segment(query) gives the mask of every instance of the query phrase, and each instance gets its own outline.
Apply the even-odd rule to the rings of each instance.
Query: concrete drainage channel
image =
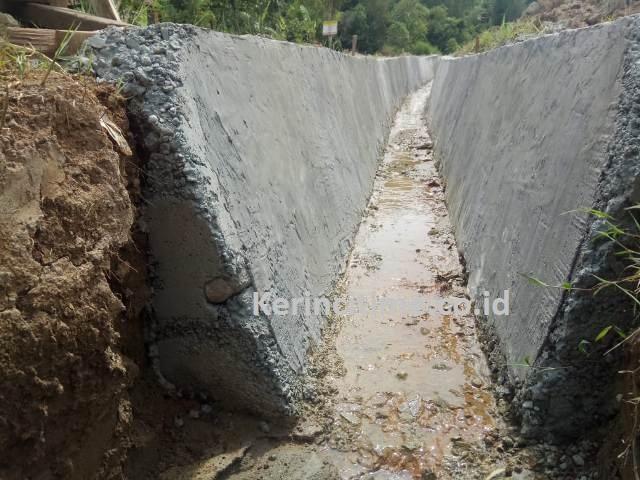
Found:
[[[610,279],[622,270],[613,241],[593,241],[602,223],[580,210],[594,208],[626,221],[625,209],[638,202],[639,18],[629,17],[613,23],[552,35],[466,58],[406,57],[391,59],[353,58],[327,50],[249,37],[236,37],[170,24],[140,29],[110,29],[91,39],[98,78],[119,84],[129,100],[129,114],[145,162],[145,206],[141,221],[149,237],[153,312],[148,331],[148,350],[160,382],[173,394],[214,399],[222,408],[239,408],[267,418],[300,414],[318,422],[300,425],[317,433],[294,447],[267,427],[254,455],[246,448],[216,474],[258,479],[257,466],[281,465],[260,478],[501,478],[599,478],[586,460],[596,445],[571,443],[611,420],[616,408],[613,377],[620,366],[619,351],[600,361],[585,361],[577,345],[614,321],[621,329],[631,325],[633,313],[623,296],[610,291],[595,300],[590,292],[533,286],[526,275],[585,289],[594,285],[594,275]],[[403,195],[418,195],[405,206],[428,216],[447,217],[438,201],[446,200],[457,245],[466,262],[471,297],[481,306],[484,290],[493,295],[509,290],[509,316],[478,315],[478,325],[496,388],[482,375],[482,355],[475,355],[474,327],[465,320],[455,321],[455,333],[444,335],[447,315],[410,324],[401,317],[382,320],[403,324],[389,332],[371,327],[376,335],[390,335],[398,347],[425,329],[426,351],[394,352],[415,362],[411,372],[383,353],[349,355],[367,343],[376,344],[362,324],[361,337],[345,346],[351,327],[321,343],[326,316],[305,311],[254,314],[254,293],[273,291],[273,296],[288,299],[331,295],[344,272],[356,232],[365,212],[393,116],[405,97],[432,81],[432,90],[423,110],[399,133],[392,134],[389,150],[408,156],[383,164],[377,185],[369,213],[378,198],[393,197],[385,207],[403,205]],[[464,290],[459,275],[443,276],[441,259],[432,259],[410,279],[411,268],[395,291],[413,284],[420,293],[439,288]],[[429,253],[455,244],[444,223],[433,238],[412,226],[399,246]],[[393,258],[393,243],[362,250],[357,242],[350,266],[365,276],[379,272],[357,262],[365,254],[385,272],[385,254]],[[370,390],[373,380],[364,381],[359,394],[338,380],[344,367],[354,386],[376,368],[395,378],[387,387]],[[321,352],[333,343],[342,354],[334,358],[323,367],[310,360],[310,351]],[[464,340],[431,366],[443,342]],[[407,221],[401,208],[379,225],[383,231],[396,221]],[[430,436],[427,431],[441,431],[437,418],[453,417],[443,422],[456,434]],[[433,157],[420,148],[428,143],[422,112],[434,140]],[[312,458],[315,471],[291,470],[304,457]],[[513,413],[517,430],[502,424],[501,415]],[[547,444],[570,441],[566,451]],[[400,125],[415,101],[401,109]],[[438,163],[441,180],[426,166]],[[454,378],[451,388],[433,388]],[[481,435],[485,421],[492,435]],[[306,377],[322,371],[324,379]]]

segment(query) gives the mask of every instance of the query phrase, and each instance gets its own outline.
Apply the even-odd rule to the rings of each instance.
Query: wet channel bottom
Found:
[[[444,200],[444,192],[432,158],[431,142],[423,116],[429,93],[428,85],[407,98],[393,125],[383,162],[377,176],[367,214],[360,227],[341,291],[347,304],[355,303],[359,308],[345,317],[336,339],[337,352],[344,365],[344,375],[332,379],[339,393],[333,409],[333,424],[326,452],[339,469],[341,478],[364,478],[375,473],[375,478],[429,478],[430,472],[442,471],[455,442],[477,442],[494,423],[489,413],[494,409],[493,398],[485,387],[488,383],[487,366],[476,339],[473,316],[442,314],[443,301],[464,297],[462,270]]]

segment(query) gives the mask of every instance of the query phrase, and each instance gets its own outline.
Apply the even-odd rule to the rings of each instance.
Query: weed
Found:
[[[566,282],[556,285],[549,284],[531,275],[519,273],[533,285],[545,288],[560,288],[566,290],[575,290],[590,291],[595,295],[608,288],[614,288],[619,290],[634,303],[634,314],[640,306],[640,224],[633,212],[640,209],[640,204],[626,209],[632,219],[635,230],[631,231],[621,228],[609,214],[595,209],[580,209],[565,213],[570,213],[578,211],[592,215],[602,223],[595,236],[594,241],[605,239],[614,243],[620,249],[615,255],[626,259],[627,264],[624,270],[625,274],[620,278],[612,280],[593,275],[597,282],[592,288],[577,288]],[[621,340],[613,347],[605,352],[605,355],[609,353],[631,339],[637,337],[640,333],[640,326],[630,332],[626,332],[613,323],[601,329],[592,341],[584,339],[579,342],[578,349],[584,353],[588,353],[588,347],[593,343],[601,342],[612,334],[616,334]]]
[[[54,67],[62,56],[64,52],[69,44],[73,36],[78,29],[79,25],[76,25],[69,29],[66,33],[55,52],[53,57],[49,63],[45,72],[45,74],[41,82],[41,86],[45,86],[47,80],[50,74]]]
[[[514,22],[507,22],[503,19],[502,25],[483,31],[474,39],[466,43],[453,54],[457,56],[488,51],[517,41],[522,38],[542,35],[544,31],[540,24],[534,20],[522,20]]]

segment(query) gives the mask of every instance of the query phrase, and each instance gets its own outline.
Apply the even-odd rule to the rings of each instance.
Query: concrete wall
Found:
[[[355,58],[325,49],[249,37],[240,37],[166,24],[145,29],[111,29],[89,41],[97,57],[95,68],[98,76],[111,81],[122,81],[147,159],[145,192],[148,203],[144,216],[151,246],[155,326],[150,331],[152,349],[159,372],[169,384],[206,393],[230,405],[265,413],[289,413],[303,392],[298,378],[304,369],[308,347],[320,338],[324,318],[311,314],[255,316],[252,311],[253,293],[269,291],[286,298],[329,294],[349,252],[350,244],[366,204],[393,113],[405,95],[433,78],[432,58],[408,57],[389,59]]]
[[[639,20],[634,17],[585,29],[567,31],[461,59],[441,59],[433,86],[429,115],[441,172],[445,179],[448,205],[470,276],[470,286],[477,298],[484,289],[494,294],[510,289],[511,315],[488,319],[485,325],[494,345],[493,362],[498,379],[506,385],[500,389],[523,419],[523,434],[538,435],[543,432],[574,436],[609,412],[605,406],[612,397],[610,386],[616,361],[596,350],[588,357],[577,349],[581,339],[591,340],[608,324],[626,325],[630,322],[629,304],[613,292],[594,299],[591,293],[533,286],[522,274],[529,274],[555,286],[567,281],[584,288],[595,284],[593,274],[613,279],[622,266],[613,259],[613,243],[593,240],[602,225],[586,214],[565,212],[593,207],[608,211],[624,224],[629,219],[622,209],[632,203],[640,164],[637,151],[638,111],[631,98],[638,93],[636,57]],[[512,365],[531,362],[535,368],[520,368]]]

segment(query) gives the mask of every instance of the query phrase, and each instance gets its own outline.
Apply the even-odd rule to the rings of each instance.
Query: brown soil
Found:
[[[620,412],[615,420],[601,433],[605,441],[598,455],[598,462],[600,478],[609,479],[637,480],[640,469],[640,347],[640,341],[636,338],[627,342],[619,348],[624,348],[624,368],[620,370],[616,379]]]
[[[52,73],[44,87],[38,85],[44,73],[33,71],[20,81],[5,70],[0,84],[3,94],[0,104],[0,361],[0,479],[43,478],[87,479],[120,477],[131,413],[127,392],[139,368],[122,350],[139,362],[142,357],[139,315],[144,302],[144,258],[132,242],[131,231],[136,213],[127,186],[135,197],[139,187],[135,162],[117,150],[100,121],[109,118],[127,132],[123,103],[106,87],[98,87],[89,79],[78,79]]]

